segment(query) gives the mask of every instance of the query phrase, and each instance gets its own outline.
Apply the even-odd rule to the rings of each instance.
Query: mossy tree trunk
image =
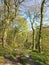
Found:
[[[5,16],[4,14],[5,20],[4,18],[5,24],[5,26],[3,39],[3,47],[4,45],[4,48],[7,43],[7,37],[8,27],[10,22],[9,18],[10,12],[10,5],[9,7],[10,3],[10,0],[8,0],[8,2],[5,0],[4,1],[4,12]],[[6,8],[7,6],[7,10],[6,12]],[[6,17],[6,13],[7,11],[7,15]]]

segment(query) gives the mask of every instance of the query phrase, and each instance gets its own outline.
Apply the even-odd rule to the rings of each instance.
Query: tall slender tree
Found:
[[[38,43],[38,51],[41,52],[40,48],[40,44],[41,36],[42,25],[44,17],[44,6],[45,0],[43,0],[41,4],[41,18],[39,31],[39,35],[37,45]]]

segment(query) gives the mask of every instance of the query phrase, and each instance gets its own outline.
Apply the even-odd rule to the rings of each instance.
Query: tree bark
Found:
[[[4,0],[4,14],[5,20],[4,18],[5,24],[5,26],[3,38],[3,44],[4,48],[7,42],[7,34],[9,23],[10,22],[9,17],[10,12],[9,9],[10,11],[9,4],[7,5],[7,4],[6,0]],[[5,15],[6,11],[6,6],[8,11],[6,12],[8,12],[7,17],[7,19]],[[9,3],[9,1],[7,2]]]
[[[33,35],[32,33],[32,50],[35,50],[35,45],[34,41],[35,37],[34,36],[35,34],[33,33],[35,33],[33,24],[34,24],[35,15],[34,14],[33,23],[31,20],[30,12],[28,10],[30,20],[32,31]]]
[[[41,36],[42,25],[44,14],[44,6],[45,0],[43,0],[41,6],[41,18],[39,31],[39,38],[37,43],[38,45],[38,52],[40,53],[41,52],[40,48],[40,44]]]
[[[35,37],[33,36],[35,35],[34,32],[35,33],[33,25],[34,23],[34,17],[33,19],[33,23],[31,23],[33,34],[32,37],[33,35],[32,40],[33,40],[32,43],[33,43],[32,46],[32,50],[35,50],[35,45],[34,41]]]

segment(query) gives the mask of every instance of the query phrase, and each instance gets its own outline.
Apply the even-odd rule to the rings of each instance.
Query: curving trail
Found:
[[[24,64],[21,63],[18,57],[20,57],[20,55],[17,55],[15,58],[15,60],[11,61],[9,59],[5,59],[5,60],[4,64],[2,62],[0,65],[24,65]],[[35,65],[29,55],[30,54],[26,54],[25,56],[26,60],[26,64],[25,65]]]
[[[25,65],[35,65],[29,55],[30,54],[26,54],[25,56],[27,61],[27,64]]]

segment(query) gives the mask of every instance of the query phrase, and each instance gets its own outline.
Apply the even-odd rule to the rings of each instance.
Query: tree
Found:
[[[24,48],[24,43],[26,39],[28,31],[28,25],[26,19],[19,15],[18,15],[10,25],[10,28],[7,33],[7,44],[8,44],[12,47],[14,48],[15,46],[17,49],[18,46],[22,48]]]
[[[32,50],[34,49],[34,51],[36,46],[35,46],[35,30],[34,29],[35,27],[34,27],[35,21],[37,22],[37,19],[39,19],[40,18],[40,5],[39,5],[39,2],[35,0],[35,3],[33,3],[33,5],[29,6],[29,5],[24,5],[24,4],[21,5],[28,10],[25,10],[23,11],[25,15],[26,14],[26,20],[29,17],[29,20],[31,24],[32,31],[33,33],[32,33]],[[36,2],[36,5],[35,5]],[[36,25],[35,25],[36,26]]]
[[[34,40],[35,38],[34,37],[35,34],[34,34],[34,26],[33,27],[35,21],[34,20],[35,20],[35,13],[33,19],[31,18],[31,15],[30,12],[28,11],[28,15],[30,20],[32,30],[33,34],[32,34],[32,50],[35,50],[35,43],[34,43]],[[33,21],[32,21],[33,20]]]
[[[40,53],[40,46],[41,34],[42,26],[44,15],[44,6],[45,0],[43,0],[41,6],[41,18],[39,31],[39,36],[37,44],[38,44],[38,50]]]
[[[19,44],[20,48],[22,44],[24,48],[24,43],[26,39],[28,30],[28,27],[26,19],[22,17],[21,17],[19,14],[16,18],[14,23],[16,24],[19,30],[17,34],[17,31],[13,39],[13,43],[15,43],[16,40],[20,45]]]
[[[16,0],[12,2],[12,0],[3,0],[3,2],[4,4],[3,7],[4,7],[4,10],[3,11],[4,11],[4,16],[1,22],[4,21],[5,22],[4,33],[3,33],[4,35],[3,35],[3,46],[5,46],[8,43],[6,42],[6,38],[7,38],[7,32],[8,32],[9,25],[11,24],[12,21],[13,21],[13,19],[15,19],[15,16],[13,15],[13,12],[12,12],[13,8],[10,8],[15,5],[15,7],[17,7],[17,8],[14,13],[17,13],[18,7],[17,6],[19,6],[21,2],[22,4],[23,0],[20,1],[18,1],[19,5],[17,4],[17,0]],[[15,4],[12,3],[16,2]],[[2,14],[1,16],[3,16]],[[18,5],[16,6],[16,5]]]

